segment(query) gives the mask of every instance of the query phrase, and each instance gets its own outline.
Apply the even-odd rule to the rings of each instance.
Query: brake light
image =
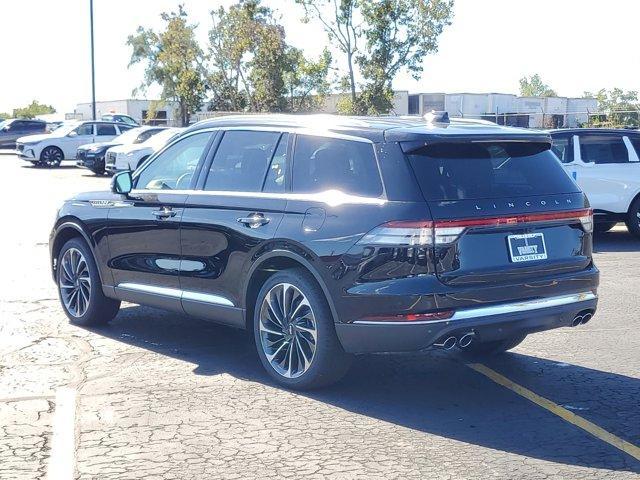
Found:
[[[425,246],[449,244],[455,242],[466,229],[478,227],[497,227],[501,226],[536,223],[579,221],[584,231],[591,234],[593,227],[593,213],[591,208],[559,212],[549,212],[508,216],[447,220],[425,221],[394,221],[386,223],[375,228],[361,239],[359,243],[371,245],[406,246]]]

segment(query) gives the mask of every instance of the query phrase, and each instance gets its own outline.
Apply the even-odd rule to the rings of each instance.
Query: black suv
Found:
[[[592,261],[592,213],[586,199],[550,150],[551,138],[543,133],[440,118],[434,123],[418,118],[361,118],[273,115],[228,117],[196,123],[135,171],[116,174],[110,192],[83,193],[61,206],[50,240],[53,273],[65,313],[77,325],[105,324],[117,314],[121,301],[150,305],[253,331],[258,354],[267,372],[280,383],[290,388],[311,388],[334,382],[347,371],[352,354],[458,347],[471,355],[500,353],[518,345],[529,333],[588,322],[596,310],[599,273]]]

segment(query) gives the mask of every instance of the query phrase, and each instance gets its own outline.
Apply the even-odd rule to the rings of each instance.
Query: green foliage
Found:
[[[303,6],[305,13],[304,22],[308,22],[313,19],[320,22],[328,36],[330,43],[336,46],[345,56],[348,73],[346,79],[351,96],[350,105],[356,105],[356,86],[354,62],[358,47],[358,41],[361,35],[361,31],[356,19],[358,7],[360,0],[295,0],[296,3]]]
[[[544,83],[538,74],[535,74],[529,77],[523,77],[519,80],[520,88],[520,95],[527,97],[550,97],[557,96],[557,93],[548,85]]]
[[[640,126],[640,105],[638,97],[638,92],[633,90],[625,91],[619,88],[614,88],[610,90],[602,89],[597,92],[584,92],[583,98],[597,98],[600,112],[606,112],[606,114],[591,119],[591,125],[596,126],[615,128],[626,127],[636,127]]]
[[[129,66],[139,63],[146,63],[144,79],[141,86],[142,91],[154,84],[158,84],[162,89],[161,100],[178,102],[179,108],[179,115],[183,126],[188,125],[191,113],[197,111],[202,104],[205,94],[204,70],[202,66],[203,52],[195,38],[195,26],[187,22],[187,14],[182,5],[179,5],[178,12],[162,13],[161,17],[165,24],[164,30],[157,32],[139,26],[135,34],[128,37],[127,44],[133,49]]]
[[[316,60],[310,60],[304,57],[302,50],[291,47],[288,52],[288,65],[284,77],[285,89],[287,93],[288,101],[287,110],[293,112],[308,112],[321,108],[331,88],[328,76],[332,58],[331,54],[326,47],[321,56]]]
[[[444,28],[451,23],[453,0],[367,0],[360,3],[364,23],[362,28],[366,44],[366,50],[358,55],[357,60],[362,75],[365,80],[358,103],[360,112],[370,114],[386,113],[393,109],[393,96],[392,81],[399,72],[405,70],[418,80],[423,72],[424,58],[438,49],[438,39]]]
[[[210,109],[226,111],[307,111],[317,107],[329,90],[328,73],[332,57],[326,51],[318,61],[306,59],[302,51],[286,44],[284,27],[276,21],[272,10],[261,5],[260,0],[243,0],[226,9],[222,7],[212,12],[213,27],[209,33],[210,70],[208,76],[212,94]]]
[[[30,119],[34,118],[38,115],[55,113],[57,111],[50,105],[42,104],[34,100],[27,106],[22,108],[18,108],[14,109],[12,115],[6,114],[0,114],[0,118],[23,118]]]

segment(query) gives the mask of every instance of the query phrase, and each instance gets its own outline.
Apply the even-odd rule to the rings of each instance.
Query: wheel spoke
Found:
[[[296,378],[304,374],[313,364],[316,349],[317,333],[316,320],[311,305],[301,290],[293,284],[285,283],[280,283],[271,288],[263,298],[259,319],[260,344],[267,361],[278,374],[286,378]]]
[[[75,317],[80,317],[84,315],[89,307],[91,295],[91,280],[89,267],[81,251],[75,248],[69,248],[63,255],[60,263],[61,269],[58,283],[63,304],[69,314]]]

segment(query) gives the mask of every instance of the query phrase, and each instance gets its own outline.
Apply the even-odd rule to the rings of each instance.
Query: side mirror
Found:
[[[75,131],[70,132],[67,136],[70,137],[77,137],[78,135],[79,134]]]
[[[119,173],[118,173],[112,178],[111,187],[111,192],[119,194],[126,195],[130,193],[133,185],[131,173],[130,171],[124,171]]]

